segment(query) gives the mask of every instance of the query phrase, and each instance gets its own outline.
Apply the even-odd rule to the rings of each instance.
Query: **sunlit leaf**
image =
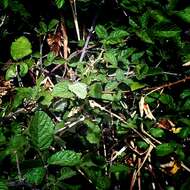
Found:
[[[174,153],[175,147],[173,144],[169,143],[163,143],[165,144],[158,145],[156,148],[156,152],[157,156],[161,156],[160,157],[169,155],[169,153],[170,155],[173,151]]]
[[[85,83],[79,82],[74,82],[76,83],[69,84],[68,87],[71,92],[72,92],[78,97],[82,99],[85,99],[87,95],[87,85]]]
[[[73,151],[69,150],[62,150],[64,151],[57,152],[51,156],[48,160],[48,164],[52,165],[67,166],[74,166],[78,165],[81,161],[81,153],[77,153]]]
[[[26,56],[30,55],[32,52],[32,47],[30,41],[24,36],[22,36],[20,37],[13,42],[11,46],[11,55],[15,61],[16,60],[21,59],[25,57]]]

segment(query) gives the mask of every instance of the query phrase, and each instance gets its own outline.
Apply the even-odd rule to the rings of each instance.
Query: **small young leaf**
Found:
[[[68,87],[71,92],[72,92],[78,97],[82,99],[85,99],[87,95],[87,85],[84,83],[80,82],[76,82],[72,84],[69,84]]]
[[[49,24],[48,27],[48,31],[53,31],[54,30],[56,26],[59,22],[57,19],[52,19]]]
[[[102,87],[101,83],[94,83],[94,84],[90,86],[89,95],[90,96],[94,98],[101,98],[102,92]]]
[[[63,167],[61,170],[61,177],[60,175],[59,180],[64,180],[72,177],[76,175],[78,173],[69,167]]]
[[[31,121],[29,130],[31,137],[32,142],[35,147],[41,150],[43,150],[48,149],[51,144],[53,140],[54,126],[54,124],[51,119],[45,112],[41,111],[37,111],[33,117],[32,116],[32,121]]]
[[[55,85],[52,92],[52,96],[57,97],[65,98],[69,98],[69,99],[74,97],[74,94],[73,93],[69,91],[69,87],[68,86],[69,82],[67,81],[62,81],[64,82],[60,82]]]
[[[20,37],[13,42],[11,46],[11,55],[14,60],[16,60],[24,58],[26,56],[30,55],[32,52],[32,47],[30,41],[24,36],[22,36]]]
[[[188,23],[190,23],[190,7],[188,7],[183,10],[177,12],[176,15],[182,19],[184,21]]]
[[[59,9],[62,8],[65,2],[65,0],[55,0],[55,3],[56,5]]]
[[[107,51],[104,55],[104,57],[105,61],[111,64],[112,66],[110,67],[115,68],[117,67],[117,59],[115,55],[112,51]]]
[[[107,37],[108,36],[107,31],[105,27],[101,25],[97,25],[95,29],[96,33],[99,38],[103,38],[102,39]]]
[[[17,73],[17,68],[16,64],[12,65],[11,65],[6,72],[5,79],[8,80],[12,79],[12,78],[16,77]]]
[[[28,72],[28,65],[25,63],[21,63],[20,65],[20,69],[19,73],[21,77],[25,76]]]
[[[41,167],[37,167],[39,168],[34,168],[27,172],[24,176],[24,177],[28,183],[32,184],[33,185],[37,185],[41,184],[42,181],[44,177],[46,172],[45,168]]]
[[[165,135],[164,130],[163,130],[159,128],[151,128],[150,130],[150,134],[155,137],[158,138],[163,137]]]
[[[169,155],[170,154],[173,152],[174,152],[175,148],[173,144],[169,143],[163,143],[165,144],[158,145],[156,148],[156,152],[157,156],[161,156],[160,157]]]
[[[58,152],[52,155],[48,160],[48,164],[52,165],[67,166],[74,166],[78,165],[81,161],[81,153],[77,153],[73,151],[69,150],[65,150]]]

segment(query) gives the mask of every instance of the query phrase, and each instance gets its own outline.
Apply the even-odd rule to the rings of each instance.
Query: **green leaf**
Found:
[[[95,83],[91,85],[90,88],[89,92],[89,96],[95,98],[101,98],[102,94],[102,87],[101,83]]]
[[[39,21],[39,30],[41,34],[46,34],[48,32],[48,28],[45,22],[41,21],[40,23]]]
[[[113,51],[109,50],[111,51],[107,51],[104,55],[104,60],[112,65],[111,67],[114,68],[118,67],[117,66],[117,59]]]
[[[53,140],[54,128],[54,124],[51,119],[45,112],[41,111],[37,111],[33,117],[32,118],[30,125],[29,131],[31,136],[31,140],[34,146],[39,149],[42,150],[48,149],[50,146]]]
[[[129,34],[127,31],[119,29],[116,30],[111,32],[109,36],[105,39],[107,45],[112,45],[120,43],[126,38]]]
[[[48,164],[52,165],[67,166],[74,166],[78,165],[81,161],[81,153],[77,153],[73,151],[69,150],[65,150],[58,152],[52,155],[48,160]]]
[[[69,91],[69,86],[68,88],[69,82],[67,81],[62,81],[64,82],[60,82],[55,85],[52,92],[52,96],[57,97],[65,98],[69,98],[69,99],[74,97],[74,94],[73,93]]]
[[[110,170],[110,172],[115,173],[128,173],[129,172],[129,168],[125,165],[117,163],[118,164],[111,165]]]
[[[77,173],[77,172],[72,169],[69,167],[63,167],[61,170],[61,176],[57,179],[62,180],[64,180],[72,177],[78,174]]]
[[[190,23],[190,7],[188,7],[183,10],[177,12],[176,15],[181,18],[184,22]]]
[[[137,146],[142,149],[146,149],[150,146],[144,141],[137,141]]]
[[[87,132],[87,136],[86,137],[88,141],[92,144],[99,144],[100,140],[100,135],[101,131],[98,125],[93,122],[89,120],[85,120],[84,122],[87,126],[88,128]]]
[[[49,24],[48,27],[48,31],[54,31],[55,29],[55,28],[59,22],[57,19],[52,19]]]
[[[116,72],[116,79],[119,81],[123,81],[125,79],[125,75],[123,70],[119,69],[117,69]]]
[[[181,100],[182,99],[186,99],[184,98],[190,97],[190,89],[185,89],[180,95]]]
[[[106,190],[110,188],[111,184],[111,183],[108,177],[106,176],[98,176],[96,183],[96,186],[97,190]]]
[[[165,144],[158,145],[156,148],[156,152],[157,156],[164,157],[162,156],[166,156],[172,153],[173,151],[174,153],[175,148],[173,144],[171,143],[163,143]]]
[[[107,37],[108,35],[106,28],[102,25],[97,25],[95,29],[96,33],[98,37],[103,39]]]
[[[19,73],[21,77],[24,77],[28,72],[28,65],[25,63],[21,63],[20,65],[20,69]]]
[[[30,41],[24,36],[22,36],[20,37],[13,42],[11,46],[11,55],[14,60],[16,60],[24,58],[26,56],[30,55],[32,52],[32,47]]]
[[[37,167],[39,168],[34,168],[27,172],[24,176],[25,180],[29,183],[33,185],[37,185],[41,184],[41,183],[43,180],[45,176],[46,170],[46,169],[42,167]]]
[[[180,30],[174,31],[170,31],[172,30],[168,31],[158,31],[154,32],[154,35],[160,38],[172,38],[178,36],[179,36],[179,35],[181,31]]]
[[[185,110],[190,110],[190,98],[188,98],[185,102],[180,109],[184,111]]]
[[[147,32],[143,31],[139,31],[135,33],[137,34],[136,35],[143,41],[147,43],[153,44],[153,42],[151,38],[149,36]]]
[[[62,8],[65,2],[65,0],[55,0],[55,3],[56,5],[59,9]]]
[[[69,84],[68,87],[71,92],[72,92],[78,97],[82,99],[85,99],[87,95],[87,85],[84,83],[80,82],[76,82],[72,84]]]
[[[135,68],[136,77],[139,81],[140,80],[146,77],[147,72],[148,74],[149,68],[147,64],[137,64]]]
[[[130,84],[129,85],[131,89],[131,91],[134,91],[142,88],[146,86],[147,85],[137,82],[133,82]]]
[[[9,4],[9,0],[3,0],[3,4],[4,8],[7,8]]]
[[[155,137],[158,138],[163,137],[165,134],[164,130],[159,128],[151,128],[150,130],[150,134]]]
[[[159,99],[161,103],[165,104],[166,106],[167,104],[169,108],[175,108],[175,105],[173,97],[167,94],[162,94]]]
[[[14,64],[10,66],[6,72],[5,79],[8,80],[12,79],[12,78],[16,77],[17,73],[17,68],[16,64]]]
[[[3,190],[8,190],[8,187],[6,182],[2,180],[0,180],[0,189]]]

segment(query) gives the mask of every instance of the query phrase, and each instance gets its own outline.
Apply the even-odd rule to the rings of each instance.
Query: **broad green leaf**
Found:
[[[110,170],[110,172],[115,173],[128,173],[129,171],[129,167],[128,167],[125,165],[117,163],[118,164],[111,165]]]
[[[6,72],[5,79],[8,80],[12,79],[12,78],[16,77],[17,73],[17,68],[16,64],[14,64],[10,66]]]
[[[104,55],[104,57],[105,61],[111,64],[111,67],[116,68],[117,66],[117,59],[114,53],[112,52],[114,51],[107,51]]]
[[[48,160],[48,164],[52,165],[67,166],[74,166],[78,165],[81,161],[81,153],[77,153],[73,151],[69,150],[65,150],[58,152],[52,155]]]
[[[161,103],[166,104],[164,105],[168,105],[169,108],[174,108],[175,106],[174,100],[173,97],[167,94],[162,94],[159,99]]]
[[[98,176],[96,183],[96,186],[97,190],[106,190],[110,188],[111,184],[110,179],[106,176]]]
[[[74,82],[76,83],[69,84],[68,87],[71,92],[72,92],[78,97],[82,99],[85,99],[87,95],[87,85],[85,83],[79,82]]]
[[[0,180],[0,190],[8,190],[8,186],[6,182],[4,180]]]
[[[127,31],[119,29],[116,30],[111,32],[109,36],[105,39],[107,45],[112,45],[120,43],[126,38],[129,34]]]
[[[41,21],[40,23],[39,21],[39,30],[41,34],[46,34],[48,32],[48,28],[45,22]]]
[[[190,110],[190,97],[187,99],[186,99],[185,103],[182,105],[181,110]]]
[[[29,130],[32,142],[35,147],[41,150],[44,150],[49,148],[53,140],[54,128],[54,124],[51,119],[45,112],[41,111],[37,111],[34,116],[33,116],[31,121]]]
[[[21,77],[24,77],[28,72],[28,65],[26,63],[22,63],[18,66],[20,66],[20,70],[19,73]]]
[[[57,97],[65,98],[69,98],[69,99],[74,97],[74,95],[71,91],[70,93],[69,86],[68,88],[69,82],[67,81],[62,81],[64,82],[60,82],[55,85],[52,92],[52,96]]]
[[[52,19],[49,24],[48,27],[48,31],[52,31],[56,29],[55,28],[59,22],[57,19]]]
[[[184,98],[190,97],[190,89],[185,89],[180,95],[181,100],[182,99],[186,99]]]
[[[179,35],[181,31],[179,30],[175,30],[177,31],[157,31],[153,34],[156,36],[162,38],[171,38],[175,37]]]
[[[97,82],[99,83],[95,83],[90,86],[89,95],[90,97],[97,98],[101,98],[102,92],[102,87],[101,83]]]
[[[99,144],[100,140],[100,135],[101,131],[98,125],[93,122],[89,120],[85,120],[84,122],[87,126],[88,128],[87,132],[87,136],[86,137],[89,142],[93,144]]]
[[[119,81],[121,81],[125,79],[125,75],[123,70],[119,69],[117,69],[116,72],[116,79]]]
[[[61,176],[57,179],[62,180],[64,180],[72,177],[78,174],[77,173],[77,172],[69,167],[63,167],[61,170]]]
[[[55,3],[56,5],[59,9],[62,8],[65,2],[65,0],[55,0]]]
[[[159,128],[151,128],[150,130],[150,134],[155,137],[158,138],[163,137],[165,134],[164,130]]]
[[[26,56],[30,55],[32,52],[32,47],[30,41],[24,36],[22,36],[20,37],[13,42],[11,46],[11,55],[14,60],[16,60],[24,58]]]
[[[6,151],[7,151],[7,154],[12,154],[16,152],[23,152],[26,147],[28,142],[27,141],[27,140],[24,136],[20,135],[17,135],[13,136],[10,140],[8,147]]]
[[[144,52],[140,52],[134,53],[132,54],[131,59],[132,63],[137,61],[142,58],[145,52],[143,51]]]
[[[153,43],[152,39],[151,39],[146,31],[140,31],[136,32],[136,35],[143,41],[147,43],[153,44]]]
[[[190,23],[190,7],[188,7],[183,10],[177,12],[176,15],[182,19],[184,21],[188,23]]]
[[[139,81],[140,80],[146,77],[147,72],[148,74],[149,68],[147,64],[137,64],[135,68],[136,77]]]
[[[129,85],[131,89],[131,91],[134,91],[142,88],[146,86],[147,85],[137,82],[133,82],[130,84]]]
[[[156,148],[156,152],[157,156],[161,156],[160,157],[169,155],[169,153],[170,155],[173,151],[174,153],[175,147],[172,143],[163,143],[165,144],[158,145]]]
[[[142,149],[146,149],[150,146],[144,141],[137,141],[137,146]]]
[[[28,171],[24,176],[25,180],[29,183],[33,185],[37,185],[41,184],[41,183],[43,180],[45,176],[46,170],[46,169],[42,167],[37,167],[39,168],[34,168]]]
[[[109,91],[107,92],[111,91],[116,90],[119,84],[119,82],[110,80],[110,81],[107,82],[105,86],[105,91]]]
[[[97,25],[95,29],[96,33],[98,37],[103,39],[107,37],[108,35],[106,28],[102,25]]]

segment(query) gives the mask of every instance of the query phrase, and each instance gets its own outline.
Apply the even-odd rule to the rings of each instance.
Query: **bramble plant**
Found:
[[[190,21],[190,1],[169,0],[165,1],[141,0],[95,0],[49,0],[45,2],[27,2],[23,0],[1,0],[0,5],[0,62],[1,66],[0,73],[0,189],[4,190],[13,189],[44,189],[65,190],[94,189],[101,190],[146,189],[187,190],[190,184],[190,153],[189,149],[190,125],[189,113],[190,109],[190,47],[189,43],[190,35],[189,25]]]

